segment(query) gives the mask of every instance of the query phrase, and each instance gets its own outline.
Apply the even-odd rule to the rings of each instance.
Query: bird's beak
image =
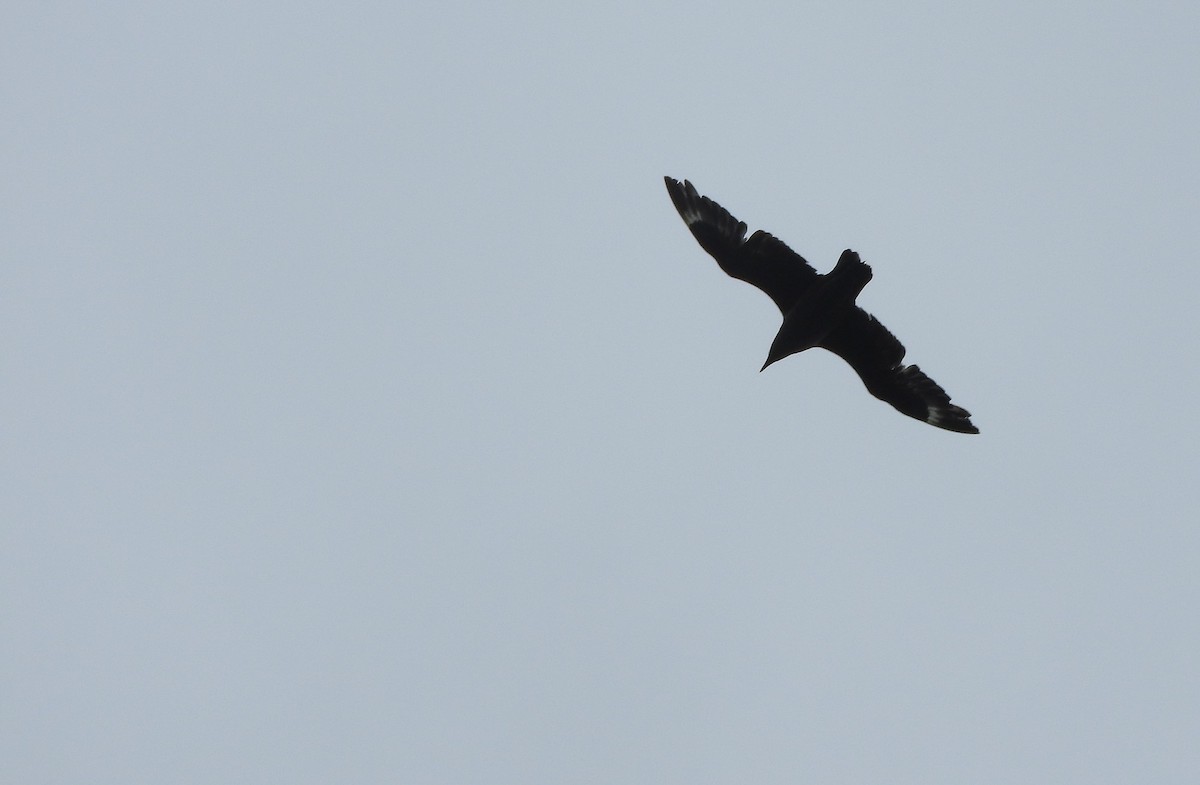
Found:
[[[760,370],[760,374],[763,371],[774,362],[774,360],[770,358],[768,358]]]

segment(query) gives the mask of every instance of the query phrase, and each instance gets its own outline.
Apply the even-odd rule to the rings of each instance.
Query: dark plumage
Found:
[[[869,392],[904,414],[943,429],[964,433],[978,433],[967,410],[952,404],[946,392],[915,365],[902,365],[906,349],[879,321],[856,305],[855,299],[872,277],[871,269],[854,251],[846,249],[831,272],[820,275],[800,256],[781,241],[760,229],[746,239],[747,226],[711,199],[699,195],[691,182],[664,178],[673,203],[695,238],[729,276],[751,283],[771,297],[784,316],[763,369],[786,356],[819,346],[841,357],[858,373]]]

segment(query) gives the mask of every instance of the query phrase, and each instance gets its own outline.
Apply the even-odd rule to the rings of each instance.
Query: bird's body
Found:
[[[784,319],[762,369],[783,358],[817,346],[839,355],[854,368],[871,394],[893,406],[902,413],[944,429],[964,433],[979,433],[966,410],[951,403],[947,393],[914,365],[903,366],[904,347],[880,322],[856,305],[855,299],[872,277],[871,269],[853,250],[846,249],[831,272],[819,275],[803,258],[778,239],[760,230],[745,238],[747,227],[710,199],[700,196],[689,181],[679,182],[668,177],[664,180],[675,207],[701,246],[713,257],[727,274],[761,288],[779,307]]]
[[[855,299],[872,277],[871,269],[851,252],[846,252],[829,274],[816,277],[798,296],[796,300],[784,314],[783,322],[772,345],[768,358],[762,369],[787,356],[821,346],[822,342],[850,318],[856,308]]]

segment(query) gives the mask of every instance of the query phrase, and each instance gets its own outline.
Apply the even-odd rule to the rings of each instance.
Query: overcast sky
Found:
[[[15,783],[396,783],[460,785],[790,783],[1194,783],[1200,781],[1200,419],[1196,410],[1200,220],[1200,7],[1195,3],[853,3],[73,3],[9,1],[0,15],[2,490],[0,507],[0,781]],[[915,361],[973,413],[979,437],[948,433],[903,416],[869,395],[849,367],[825,351],[800,354],[759,373],[780,317],[763,293],[725,276],[685,230],[661,177],[688,178],[754,229],[772,231],[824,272],[850,246],[875,269],[860,302],[902,339]]]

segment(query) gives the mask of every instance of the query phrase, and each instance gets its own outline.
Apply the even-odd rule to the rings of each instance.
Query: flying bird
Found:
[[[746,238],[747,226],[714,201],[699,194],[689,181],[680,182],[665,176],[666,187],[675,206],[694,237],[728,275],[751,284],[765,292],[780,309],[784,317],[762,370],[784,357],[818,346],[840,356],[856,371],[870,393],[906,415],[944,429],[961,433],[978,434],[968,411],[952,403],[948,394],[916,365],[902,365],[905,347],[874,317],[856,305],[855,299],[872,277],[872,270],[852,249],[845,250],[830,273],[820,274],[782,241],[761,229]]]

